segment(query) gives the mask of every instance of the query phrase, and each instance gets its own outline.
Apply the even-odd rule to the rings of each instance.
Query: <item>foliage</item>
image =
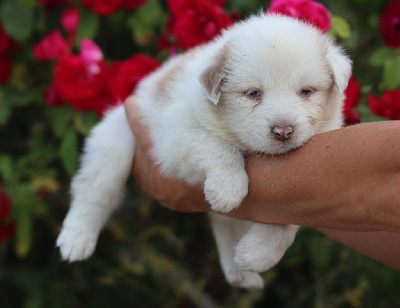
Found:
[[[9,39],[0,41],[0,156],[1,200],[12,200],[11,216],[1,217],[0,227],[12,225],[15,230],[13,235],[0,243],[0,307],[14,307],[164,307],[330,307],[400,307],[400,295],[397,291],[400,279],[396,272],[332,241],[311,228],[302,228],[295,242],[278,266],[263,275],[268,283],[263,291],[245,291],[228,286],[224,280],[207,220],[204,215],[173,213],[150,201],[131,179],[123,207],[114,216],[101,235],[95,254],[88,261],[72,264],[63,263],[55,246],[55,240],[68,207],[69,180],[76,170],[78,156],[83,140],[102,113],[65,100],[56,102],[48,95],[60,56],[39,60],[32,50],[51,31],[58,29],[67,43],[62,53],[78,54],[82,37],[96,42],[104,57],[104,68],[123,62],[139,52],[162,61],[175,52],[181,52],[187,45],[179,46],[178,34],[171,25],[171,8],[162,0],[122,1],[110,11],[104,7],[96,13],[92,1],[46,0],[2,0],[0,4],[0,21]],[[367,98],[380,96],[388,90],[400,88],[400,55],[398,46],[386,46],[382,37],[378,19],[388,2],[376,0],[344,0],[340,1],[321,1],[329,11],[332,25],[329,31],[348,51],[354,62],[354,77],[361,86],[361,97],[357,90],[350,109],[358,114],[363,122],[383,119],[371,113]],[[229,0],[224,6],[223,26],[269,6],[269,2],[236,0]],[[68,30],[62,23],[63,10],[67,7],[79,8],[79,22],[74,30]],[[385,111],[399,101],[398,95],[392,103],[385,103]],[[173,7],[173,14],[180,14],[184,8]],[[208,18],[219,18],[219,11]]]

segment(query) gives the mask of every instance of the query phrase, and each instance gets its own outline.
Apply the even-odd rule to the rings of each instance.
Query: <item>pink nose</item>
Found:
[[[290,139],[292,135],[294,130],[292,126],[287,126],[283,127],[275,126],[276,127],[272,127],[271,132],[276,140],[281,141],[286,141]]]

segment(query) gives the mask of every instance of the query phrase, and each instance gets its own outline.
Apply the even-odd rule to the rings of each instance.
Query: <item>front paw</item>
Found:
[[[206,200],[210,203],[212,210],[224,213],[229,212],[239,206],[244,198],[248,192],[248,179],[247,175],[245,171],[232,174],[226,174],[222,173],[217,175],[212,176],[208,176],[204,184],[204,191]]]
[[[57,240],[56,246],[60,248],[61,255],[63,260],[67,260],[71,262],[83,260],[88,258],[93,252],[97,243],[98,233],[94,231],[83,228],[73,228],[63,227],[63,228]]]

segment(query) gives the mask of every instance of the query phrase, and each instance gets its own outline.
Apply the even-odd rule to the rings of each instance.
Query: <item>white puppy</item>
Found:
[[[210,43],[173,58],[139,84],[135,96],[154,144],[153,157],[165,175],[182,179],[192,184],[204,184],[205,197],[215,212],[228,212],[237,207],[248,192],[248,179],[244,166],[244,153],[282,154],[299,147],[315,134],[341,127],[343,96],[351,71],[351,62],[329,37],[312,26],[292,18],[276,15],[259,15],[234,25]],[[100,231],[112,211],[118,204],[123,195],[124,185],[130,170],[136,144],[121,106],[108,112],[105,118],[95,127],[86,141],[80,169],[72,182],[72,204],[57,242],[63,258],[72,261],[84,259],[92,254]],[[273,267],[293,241],[298,227],[291,225],[276,225],[252,223],[225,217],[219,214],[211,214],[211,219],[223,270],[228,281],[235,285],[248,288],[259,288],[264,285],[259,273]]]

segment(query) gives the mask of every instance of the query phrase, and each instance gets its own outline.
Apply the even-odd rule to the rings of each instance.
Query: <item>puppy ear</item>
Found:
[[[327,52],[326,57],[333,74],[334,81],[340,93],[343,93],[347,87],[348,81],[351,75],[352,66],[352,62],[346,54],[345,56],[344,50],[340,47],[335,45],[330,37],[327,37],[326,43],[325,47]]]
[[[211,65],[202,72],[199,78],[200,82],[202,85],[208,99],[216,105],[218,103],[221,93],[221,88],[223,80],[226,75],[225,71],[225,67],[227,58],[227,48],[223,47],[215,56]]]

